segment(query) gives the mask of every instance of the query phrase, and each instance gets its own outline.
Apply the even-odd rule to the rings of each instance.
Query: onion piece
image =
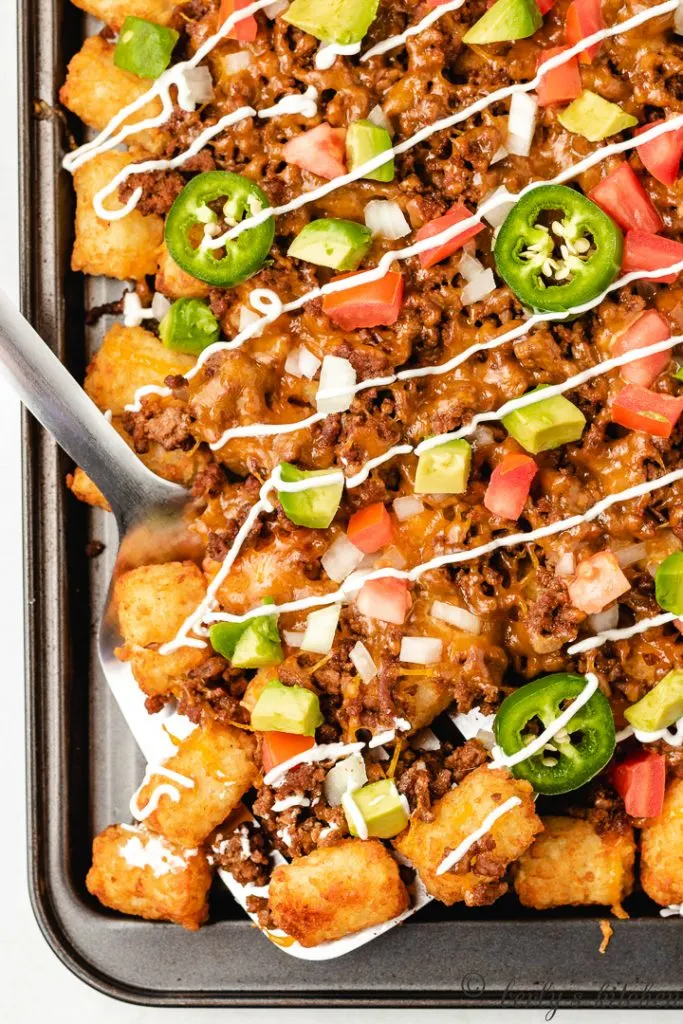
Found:
[[[349,653],[349,657],[361,678],[366,683],[370,682],[377,675],[378,671],[377,667],[370,653],[362,642],[358,641]]]
[[[492,269],[488,268],[480,273],[462,289],[461,298],[463,305],[468,305],[482,300],[494,291],[496,287],[495,278]]]
[[[364,760],[360,753],[355,753],[339,762],[328,771],[324,783],[324,793],[327,803],[334,807],[341,805],[344,793],[351,792],[360,788],[367,782],[367,775]]]
[[[390,136],[394,134],[394,130],[391,122],[379,104],[378,104],[368,113],[368,118],[373,124],[386,130]]]
[[[610,606],[600,612],[589,615],[587,620],[593,630],[597,633],[616,628],[619,620],[619,606],[617,601]]]
[[[455,605],[440,601],[434,601],[430,613],[434,618],[438,619],[466,632],[476,635],[480,633],[481,629],[481,618],[467,610]]]
[[[247,306],[241,305],[239,308],[239,315],[238,328],[240,333],[259,321],[263,319],[261,316]],[[266,324],[263,324],[260,329],[254,332],[250,337],[260,337]]]
[[[409,495],[397,498],[393,502],[392,507],[398,521],[403,522],[424,512],[425,507],[421,499],[414,495]]]
[[[504,159],[509,155],[507,150],[504,145],[500,145],[494,154],[490,162],[489,166],[492,166]]]
[[[301,645],[301,650],[321,654],[327,654],[331,650],[335,636],[341,610],[341,604],[336,604],[318,610],[309,614],[303,639]]]
[[[425,727],[412,736],[411,745],[414,749],[426,751],[435,751],[441,749],[441,742],[431,728]]]
[[[435,664],[440,661],[443,649],[443,641],[437,638],[427,637],[402,637],[399,660],[403,662],[425,665]]]
[[[356,372],[349,360],[339,357],[326,355],[323,360],[318,391],[346,388],[350,389],[345,393],[316,399],[318,411],[327,414],[345,411],[349,409],[354,397],[352,389],[356,386],[357,378]]]
[[[485,202],[493,198],[499,200],[498,205],[484,214],[484,218],[493,228],[498,228],[502,225],[511,209],[515,205],[515,201],[505,186],[503,185],[492,191],[489,195],[485,197]]]
[[[379,236],[389,240],[397,240],[409,234],[411,229],[400,206],[396,202],[385,200],[372,200],[365,206],[364,215],[366,225],[372,232],[373,236]]]
[[[251,63],[251,55],[249,51],[243,50],[236,51],[238,52],[228,54],[223,57],[223,68],[226,75],[231,76],[235,75],[249,68]]]
[[[171,302],[165,296],[158,292],[155,292],[152,300],[151,309],[154,319],[160,321],[164,318],[171,308]]]
[[[620,549],[613,551],[621,568],[627,567],[645,558],[647,554],[647,545],[641,542],[628,545]]]
[[[536,127],[538,104],[537,97],[531,93],[514,93],[511,100],[508,121],[508,132],[506,144],[509,152],[518,156],[528,156],[530,151]]]
[[[316,374],[321,365],[321,361],[316,356],[303,346],[300,346],[288,354],[285,364],[285,371],[295,377],[304,378],[311,380]]]
[[[485,269],[483,264],[477,259],[473,257],[468,253],[464,253],[458,265],[458,271],[468,283],[474,280]]]
[[[192,112],[196,107],[209,102],[214,98],[214,88],[210,69],[205,65],[199,65],[195,67],[185,67],[177,73],[176,83],[178,95],[178,104],[185,112]]]
[[[333,581],[339,583],[344,581],[353,571],[359,567],[364,557],[363,552],[352,543],[345,534],[341,534],[335,540],[322,557],[321,563],[327,574]]]
[[[555,573],[559,576],[570,576],[574,574],[575,570],[575,557],[573,553],[568,551],[563,553],[558,560],[555,567]]]
[[[481,712],[478,705],[467,712],[449,716],[465,740],[478,739],[489,750],[495,745],[494,726],[495,715],[486,715]]]
[[[304,631],[299,630],[297,631],[289,631],[285,630],[283,633],[284,640],[287,645],[294,648],[300,648],[304,637]]]

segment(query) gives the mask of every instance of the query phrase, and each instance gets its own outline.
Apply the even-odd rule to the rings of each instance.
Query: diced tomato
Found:
[[[616,338],[613,348],[614,355],[620,355],[632,350],[646,347],[671,338],[671,330],[665,318],[655,310],[648,310],[640,316],[622,333]],[[623,379],[632,383],[647,387],[652,384],[670,360],[670,353],[666,351],[635,360],[622,366],[620,372]]]
[[[537,6],[541,15],[544,15],[550,11],[554,5],[555,0],[536,0]]]
[[[568,44],[572,46],[605,27],[601,9],[601,0],[573,0],[567,11],[565,27],[565,33]],[[591,63],[600,48],[600,44],[596,44],[579,53],[579,58],[582,63]]]
[[[399,271],[389,271],[384,277],[378,280],[341,291],[327,294],[323,297],[323,310],[333,322],[345,330],[351,330],[393,324],[398,318],[403,300],[403,277]]]
[[[577,566],[574,580],[568,584],[568,591],[573,605],[587,614],[597,614],[631,588],[615,556],[610,550],[600,552],[581,561]]]
[[[255,15],[249,15],[236,23],[228,33],[227,38],[236,39],[240,41],[247,41],[252,42],[257,38],[258,26]],[[250,4],[254,0],[221,0],[221,5],[219,11],[219,27],[223,25],[229,16],[238,10],[241,10]]]
[[[484,498],[484,505],[490,512],[503,518],[515,520],[519,518],[529,493],[531,484],[537,472],[536,461],[528,455],[512,453],[506,455],[493,471]]]
[[[612,401],[611,414],[612,421],[630,429],[640,430],[659,437],[669,438],[683,410],[683,399],[649,390],[636,384],[627,384]]]
[[[448,241],[424,252],[420,253],[419,258],[423,268],[429,268],[450,256],[467,241],[483,230],[485,225],[479,223],[472,226]],[[417,231],[415,240],[420,241],[434,236],[444,231],[451,226],[471,217],[471,213],[463,203],[458,202],[444,215],[426,224]]]
[[[265,773],[269,772],[272,768],[309,749],[315,745],[314,737],[274,731],[262,732],[262,760]]]
[[[359,612],[365,616],[398,625],[403,624],[411,605],[411,600],[407,580],[391,577],[385,577],[366,582],[357,595],[356,602]]]
[[[588,193],[588,197],[599,206],[624,230],[633,229],[656,234],[664,228],[663,223],[649,196],[628,162],[624,161]]]
[[[373,554],[391,542],[393,538],[393,534],[391,518],[383,502],[377,502],[358,511],[352,515],[349,521],[347,532],[348,539],[357,547],[366,554]]]
[[[649,271],[667,267],[683,261],[683,244],[665,237],[639,230],[630,230],[625,234],[623,255],[622,270],[626,273],[634,271]],[[678,272],[654,279],[659,283],[673,283],[678,276]]]
[[[346,173],[345,158],[345,144],[346,130],[342,128],[334,128],[325,122],[318,126],[295,137],[286,143],[283,149],[283,155],[286,162],[330,180]]]
[[[578,97],[582,91],[582,84],[578,58],[574,56],[562,65],[545,73],[537,89],[537,96],[539,105],[544,107],[556,104],[568,103]],[[556,47],[541,51],[537,62],[537,66],[564,52],[568,47]]]
[[[683,156],[683,127],[663,134],[652,140],[637,147],[638,154],[644,166],[654,178],[666,185],[674,184],[679,175],[680,163]],[[649,123],[635,130],[634,135],[643,133],[663,122],[663,118]]]
[[[665,791],[666,769],[664,756],[653,751],[639,750],[630,755],[620,762],[613,765],[610,772],[610,777],[612,784],[624,801],[626,813],[635,818],[656,818],[662,813]]]

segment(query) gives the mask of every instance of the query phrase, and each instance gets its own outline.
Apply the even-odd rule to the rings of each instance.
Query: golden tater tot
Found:
[[[269,892],[269,907],[275,925],[297,940],[303,946],[310,947],[345,936],[390,920],[409,908],[409,895],[400,876],[398,865],[386,848],[378,840],[347,839],[333,846],[320,848],[290,864],[278,866],[272,874]]]
[[[181,925],[189,930],[197,930],[208,917],[208,896],[212,875],[204,851],[197,848],[186,850],[141,826],[111,825],[94,839],[92,865],[86,879],[87,889],[105,905],[122,913],[152,920],[167,920]]]
[[[99,489],[84,471],[80,467],[76,467],[73,474],[68,474],[66,478],[66,484],[76,498],[81,501],[94,507],[97,507],[105,511],[111,511],[111,507],[107,500]]]
[[[210,291],[209,286],[193,277],[181,268],[173,259],[164,243],[159,253],[158,269],[155,283],[157,290],[171,299],[188,298],[194,298],[203,299],[208,297]]]
[[[117,579],[115,587],[115,599],[118,611],[120,631],[125,641],[130,644],[144,646],[156,643],[161,644],[171,640],[185,620],[203,600],[206,590],[206,580],[198,568],[193,562],[170,562],[157,565],[141,566],[124,574]]]
[[[75,6],[98,18],[116,29],[120,28],[126,17],[135,16],[160,24],[168,24],[175,8],[178,4],[178,0],[73,0]]]
[[[446,905],[463,901],[469,906],[485,905],[492,902],[506,891],[508,885],[501,881],[509,864],[521,856],[543,826],[535,812],[532,787],[526,781],[514,779],[506,769],[491,770],[482,765],[433,805],[434,821],[427,822],[414,817],[409,826],[394,842],[395,848],[410,861],[430,893]],[[480,827],[487,815],[515,795],[523,801],[495,821],[486,836],[451,869],[440,875],[436,873],[439,866],[449,852],[455,849],[473,832]],[[479,856],[486,871],[477,872]]]
[[[641,856],[640,877],[642,886],[649,897],[662,906],[683,902],[683,779],[674,779],[668,786],[661,815],[648,821],[641,832]]]
[[[546,909],[559,906],[596,904],[610,906],[618,910],[623,899],[632,891],[634,880],[635,841],[632,828],[623,834],[613,829],[599,834],[589,821],[566,817],[549,816],[542,818],[544,830],[522,856],[514,869],[514,886],[521,903],[535,909]]]
[[[203,842],[213,829],[222,822],[239,803],[243,795],[256,781],[258,773],[254,763],[255,740],[248,732],[215,722],[210,722],[194,731],[178,746],[178,752],[164,764],[164,768],[179,774],[192,784],[191,788],[178,784],[176,802],[165,792],[159,797],[157,808],[145,819],[150,828],[187,847]],[[137,799],[138,808],[143,809],[151,801],[156,787],[174,782],[165,776],[153,773],[148,782],[142,787]]]
[[[135,210],[122,219],[112,221],[100,219],[93,208],[93,198],[133,159],[129,153],[111,151],[100,154],[75,171],[74,179],[77,201],[75,228],[75,240],[71,263],[72,269],[96,276],[103,275],[111,278],[139,280],[156,272],[159,247],[163,238],[164,223],[162,218],[154,214],[146,216]],[[122,205],[115,195],[106,200],[106,209],[119,210]]]

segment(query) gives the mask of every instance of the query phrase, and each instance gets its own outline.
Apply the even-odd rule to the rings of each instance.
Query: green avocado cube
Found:
[[[350,799],[354,802],[366,825],[369,837],[388,839],[397,835],[408,825],[409,816],[405,798],[400,796],[393,779],[382,779],[377,782],[369,784],[347,795],[344,804]],[[358,835],[352,815],[346,813],[350,832],[354,836]]]
[[[624,717],[636,730],[647,732],[655,732],[672,725],[683,716],[683,670],[673,670],[668,673],[640,700],[624,711]]]
[[[543,19],[535,0],[497,0],[468,31],[463,38],[463,43],[483,45],[491,43],[518,40],[532,35],[543,25]]]
[[[214,623],[209,630],[209,637],[213,649],[231,662],[234,667],[245,668],[257,668],[278,664],[284,659],[275,616],[265,615],[239,623],[225,622]],[[263,604],[273,604],[273,599],[268,597]]]
[[[466,491],[470,472],[472,453],[471,445],[463,439],[454,439],[424,452],[419,455],[414,490],[417,494],[428,493],[458,494]]]
[[[628,114],[617,104],[609,101],[589,90],[583,90],[579,97],[557,115],[557,119],[566,130],[582,136],[592,142],[599,141],[637,125],[639,119]]]
[[[665,559],[658,567],[655,574],[655,583],[656,599],[658,603],[664,610],[674,613],[679,616],[683,615],[683,552],[676,551]]]
[[[392,149],[392,140],[387,130],[371,121],[362,119],[351,123],[347,131],[346,140],[347,163],[350,171],[354,170],[379,154]],[[394,161],[393,157],[379,167],[362,175],[365,179],[383,182],[393,182],[395,172]]]
[[[502,423],[510,435],[531,454],[557,448],[566,443],[580,440],[586,424],[586,419],[579,409],[562,395],[557,395],[517,409],[502,418]]]
[[[306,225],[293,241],[288,250],[289,256],[317,265],[341,271],[354,271],[372,246],[372,233],[370,229],[354,221],[332,218],[315,220]]]
[[[251,727],[258,731],[275,731],[308,736],[314,736],[316,728],[324,722],[320,709],[318,696],[309,689],[299,686],[285,686],[278,680],[273,680],[263,690],[251,714]]]
[[[206,304],[198,299],[184,298],[174,302],[168,312],[161,321],[159,327],[159,334],[163,344],[169,349],[192,355],[198,355],[207,347],[219,340],[220,332],[218,321]]]
[[[340,505],[344,484],[342,482],[321,487],[313,487],[296,492],[279,491],[279,499],[283,510],[290,521],[296,525],[322,529],[329,527]],[[281,463],[280,468],[280,478],[285,483],[294,483],[330,474],[328,470],[318,471],[304,471],[289,463]]]
[[[379,0],[294,0],[282,15],[283,20],[299,28],[325,43],[335,43],[339,45],[348,45],[359,42],[363,39],[376,16]]]
[[[173,50],[179,38],[179,32],[141,18],[128,15],[123,23],[114,52],[114,62],[115,66],[143,78],[156,79],[164,72],[170,63]]]

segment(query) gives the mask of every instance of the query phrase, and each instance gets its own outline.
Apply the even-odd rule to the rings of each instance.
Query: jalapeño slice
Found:
[[[207,248],[205,240],[222,233],[246,217],[257,214],[270,205],[265,193],[245,176],[218,170],[201,173],[189,182],[174,202],[166,220],[165,231],[166,244],[172,257],[181,268],[197,279],[209,284],[221,287],[230,287],[250,277],[263,265],[273,241],[275,229],[273,218],[246,230],[219,249]]]
[[[575,790],[589,781],[609,762],[615,747],[614,722],[609,702],[598,689],[585,704],[540,752],[511,767],[512,775],[529,781],[538,793],[556,795]],[[543,677],[520,688],[505,699],[496,716],[494,726],[496,742],[508,756],[518,753],[532,740],[555,721],[571,702],[579,696],[586,684],[585,676],[563,673]]]
[[[619,272],[622,261],[623,238],[619,228],[597,205],[577,191],[562,185],[543,185],[529,191],[514,205],[501,227],[496,241],[494,253],[497,270],[523,304],[541,312],[566,312],[595,298],[613,281]]]

